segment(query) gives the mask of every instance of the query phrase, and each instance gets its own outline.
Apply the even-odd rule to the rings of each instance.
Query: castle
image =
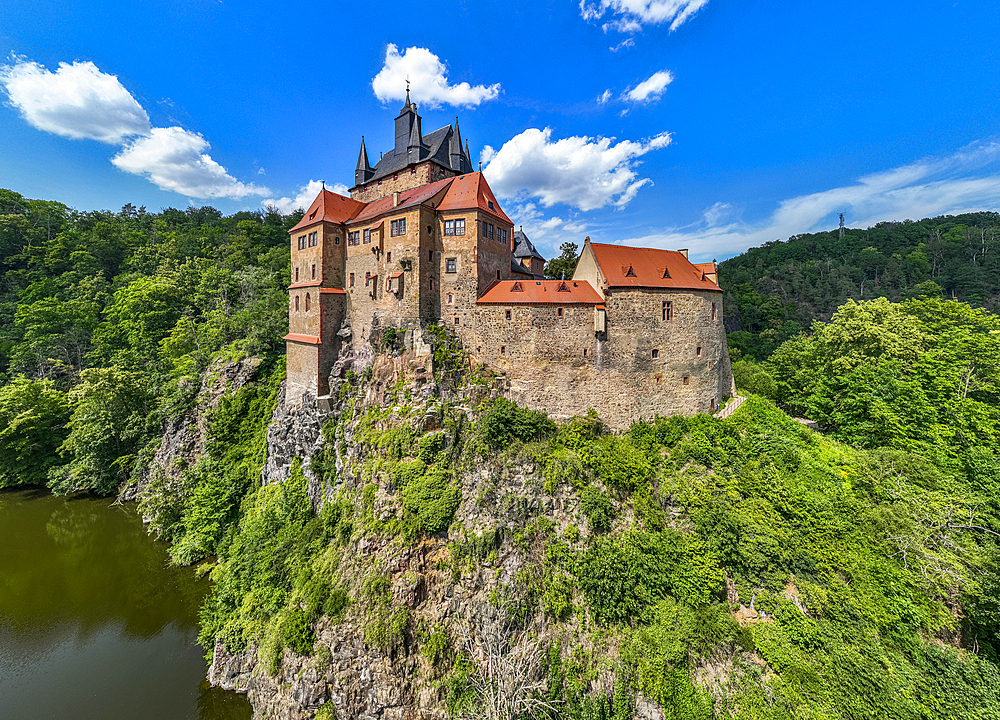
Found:
[[[610,427],[625,429],[637,418],[714,411],[734,390],[715,263],[692,264],[686,250],[668,251],[585,242],[572,279],[544,280],[544,259],[505,214],[481,172],[474,173],[467,142],[464,147],[457,122],[424,136],[417,107],[407,99],[395,121],[395,146],[372,168],[363,139],[350,198],[323,189],[291,231],[291,275],[287,345],[287,403],[300,403],[304,393],[321,398],[329,394],[329,374],[344,345],[372,342],[387,328],[403,331],[408,350],[429,355],[426,326],[443,325],[458,337],[471,362],[486,366],[506,378],[505,391],[514,400],[561,417],[584,413],[593,407]]]

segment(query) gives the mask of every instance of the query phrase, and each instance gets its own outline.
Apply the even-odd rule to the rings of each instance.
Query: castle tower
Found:
[[[286,396],[297,401],[304,392],[315,396],[327,394],[329,372],[339,353],[340,338],[336,335],[345,317],[344,264],[348,237],[345,223],[361,211],[363,204],[328,191],[324,187],[298,224],[289,231],[291,242],[291,273],[289,289],[289,333],[285,336],[288,378]]]

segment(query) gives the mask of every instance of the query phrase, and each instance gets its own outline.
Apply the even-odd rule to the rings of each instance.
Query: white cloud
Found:
[[[674,79],[673,74],[667,70],[663,70],[655,73],[650,77],[624,93],[623,98],[630,101],[643,103],[656,101],[662,96],[668,86]]]
[[[605,30],[611,28],[623,32],[636,32],[642,24],[660,24],[669,22],[671,31],[675,30],[687,21],[699,10],[707,4],[709,0],[599,0],[595,2],[580,0],[580,9],[582,17],[587,21],[603,18],[608,12],[619,17],[605,24]]]
[[[602,105],[607,103],[611,99],[612,94],[610,89],[607,89],[598,97],[597,102]]]
[[[242,183],[229,175],[225,169],[205,153],[210,144],[200,135],[177,127],[164,128],[152,128],[149,135],[135,139],[124,147],[112,160],[113,164],[121,170],[146,177],[161,189],[201,199],[214,198],[240,198],[250,195],[263,195],[271,192],[267,188]]]
[[[322,180],[312,180],[301,188],[294,198],[284,197],[276,199],[272,198],[262,201],[262,206],[273,206],[285,214],[289,214],[297,210],[305,210],[310,206],[322,189]],[[350,189],[342,183],[336,183],[328,190],[346,197],[350,197]]]
[[[497,97],[500,91],[500,84],[471,86],[467,81],[453,85],[448,82],[446,65],[428,49],[417,47],[406,48],[401,55],[395,44],[388,44],[384,65],[372,82],[372,87],[377,98],[384,103],[393,100],[401,101],[405,99],[407,78],[409,79],[411,100],[433,108],[441,104],[457,106],[474,106]]]
[[[508,214],[514,221],[516,227],[521,227],[538,251],[548,260],[559,254],[559,246],[565,242],[573,242],[582,247],[584,238],[590,231],[590,226],[576,217],[565,218],[558,216],[546,217],[533,202],[515,204],[507,209]]]
[[[486,165],[483,171],[494,192],[505,198],[538,198],[545,208],[560,203],[581,210],[592,210],[611,204],[622,208],[634,198],[640,188],[652,180],[638,178],[635,170],[639,157],[653,150],[667,146],[671,140],[670,133],[662,133],[646,141],[623,141],[615,143],[613,138],[575,136],[553,141],[551,128],[531,128],[512,138],[497,151],[487,145],[481,158]]]
[[[125,137],[146,134],[150,129],[150,122],[147,114],[135,99],[122,85],[116,76],[101,72],[92,62],[60,63],[56,72],[51,72],[38,63],[15,57],[12,65],[0,66],[0,78],[13,106],[19,110],[26,121],[37,129],[74,139],[89,139],[112,144],[120,143]]]
[[[618,44],[614,46],[609,47],[610,52],[618,52],[619,50],[634,47],[635,43],[635,39],[633,37],[629,37],[622,41]]]
[[[691,227],[626,239],[623,244],[641,246],[671,248],[690,247],[693,259],[725,258],[772,240],[784,240],[793,235],[837,227],[837,213],[844,212],[851,227],[866,228],[883,221],[911,219],[986,210],[1000,210],[1000,142],[974,144],[948,157],[921,160],[901,167],[863,177],[852,184],[782,200],[768,218],[760,223],[725,222],[731,214],[729,204],[720,202],[705,211],[703,222]]]
[[[60,63],[57,72],[51,72],[35,62],[14,56],[12,65],[0,66],[0,78],[13,106],[20,110],[26,121],[38,129],[68,138],[93,140],[122,146],[111,162],[121,170],[146,177],[161,189],[180,193],[192,198],[239,198],[270,193],[269,189],[238,181],[206,153],[209,143],[199,134],[178,127],[152,128],[147,113],[115,76],[102,72],[91,62]],[[262,167],[257,174],[265,174]]]

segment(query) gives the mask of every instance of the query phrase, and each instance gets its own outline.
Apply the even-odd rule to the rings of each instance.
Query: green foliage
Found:
[[[424,534],[435,535],[446,530],[451,523],[460,500],[460,490],[451,472],[439,467],[432,467],[424,474],[408,482],[401,487],[399,495],[403,507],[417,517]]]
[[[450,644],[450,640],[446,629],[443,625],[438,625],[428,633],[421,647],[420,652],[432,666],[437,667],[445,658],[448,652]]]
[[[67,437],[66,425],[70,416],[70,407],[65,393],[58,390],[51,381],[33,381],[21,375],[16,377],[8,384],[0,387],[0,488],[26,484],[45,484],[47,473],[60,462],[56,450]]]
[[[544,272],[546,278],[551,279],[570,279],[574,274],[579,254],[579,248],[577,244],[570,242],[565,242],[560,245],[560,255],[552,259],[546,264]]]
[[[101,493],[114,492],[119,484],[130,477],[140,448],[147,435],[146,420],[151,400],[148,386],[140,373],[110,367],[89,369],[81,372],[79,384],[69,392],[69,403],[73,409],[68,425],[69,433],[59,452],[71,458],[67,465],[50,469],[50,486],[56,493],[66,493],[82,489],[91,489]]]
[[[580,493],[580,509],[587,518],[590,527],[593,532],[605,532],[611,528],[611,524],[614,517],[614,507],[606,492],[593,484],[584,488]]]
[[[480,423],[480,431],[485,442],[494,450],[500,449],[517,440],[525,442],[541,439],[555,432],[555,425],[544,412],[525,409],[502,397],[492,402],[483,414]]]

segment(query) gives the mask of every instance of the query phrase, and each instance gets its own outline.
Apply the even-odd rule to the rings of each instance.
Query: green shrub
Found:
[[[418,517],[421,529],[428,535],[434,535],[448,529],[460,502],[460,491],[450,472],[438,467],[432,467],[427,473],[408,482],[400,491],[400,499],[404,508]]]
[[[480,431],[484,440],[492,449],[497,450],[507,446],[515,440],[526,442],[542,439],[555,432],[556,426],[544,412],[526,409],[504,398],[497,398],[487,409],[480,420]]]
[[[586,517],[593,532],[605,532],[611,528],[611,523],[614,517],[614,507],[606,492],[594,485],[583,488],[580,494],[580,508]]]
[[[442,662],[446,655],[449,647],[450,642],[448,634],[444,626],[438,625],[428,634],[421,647],[421,653],[431,665],[436,667]]]
[[[313,646],[315,642],[315,635],[310,623],[308,613],[298,608],[291,608],[286,611],[279,621],[279,633],[282,645],[301,655],[311,655]]]
[[[433,464],[439,451],[442,449],[445,433],[441,431],[424,434],[418,441],[418,458],[426,464]]]

